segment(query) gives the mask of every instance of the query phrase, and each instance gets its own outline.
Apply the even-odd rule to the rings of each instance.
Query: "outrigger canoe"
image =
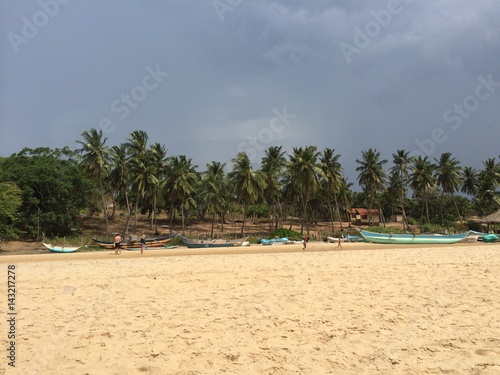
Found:
[[[81,247],[75,247],[61,246],[57,246],[50,244],[44,243],[42,242],[43,245],[49,250],[53,252],[62,253],[71,253],[76,251]]]
[[[146,239],[146,247],[151,247],[160,248],[165,246],[175,235],[168,235],[168,236],[152,238],[150,239]],[[122,248],[135,248],[140,249],[140,243],[139,239],[134,241],[124,242],[120,243]],[[114,249],[114,241],[104,241],[96,239],[93,239],[99,246],[108,249]]]
[[[455,234],[457,235],[419,234],[415,235],[411,234],[398,234],[378,233],[362,230],[360,230],[360,233],[366,242],[386,244],[452,244],[460,241],[467,237],[470,233]]]
[[[247,246],[250,244],[246,241],[248,237],[243,238],[234,240],[192,240],[180,235],[179,236],[184,244],[189,248],[215,248],[228,247],[243,246]]]

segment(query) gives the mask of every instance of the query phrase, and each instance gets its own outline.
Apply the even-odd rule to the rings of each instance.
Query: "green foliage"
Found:
[[[278,228],[271,234],[271,238],[275,238],[276,237],[280,238],[284,237],[293,238],[300,238],[302,237],[300,233],[286,228]]]
[[[258,241],[260,241],[260,237],[252,236],[251,236],[247,238],[247,241],[251,244],[257,244],[261,243]]]
[[[441,230],[441,226],[436,224],[424,224],[423,227],[423,232],[426,233],[439,233]]]
[[[16,184],[9,182],[2,182],[0,185],[0,242],[8,241],[17,239],[21,233],[21,231],[17,229],[15,225],[18,220],[19,210],[22,204],[22,193]]]
[[[0,182],[16,182],[22,192],[22,204],[19,208],[19,218],[17,228],[32,238],[37,238],[42,232],[51,237],[57,235],[62,236],[71,234],[78,226],[78,216],[81,210],[86,208],[94,191],[94,185],[79,169],[73,160],[62,160],[58,154],[46,148],[38,149],[25,149],[20,152],[0,161]]]
[[[262,204],[258,204],[250,205],[248,208],[247,215],[252,216],[254,215],[258,217],[258,218],[263,217],[268,217],[269,215],[269,208],[267,204],[260,203]]]

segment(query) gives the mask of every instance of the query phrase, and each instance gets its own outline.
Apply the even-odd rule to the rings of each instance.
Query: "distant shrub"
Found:
[[[247,241],[251,244],[258,244],[260,239],[259,237],[251,236],[249,237],[248,237]]]
[[[302,237],[300,233],[295,231],[284,228],[278,228],[273,232],[271,236],[274,238],[275,237],[282,238],[280,237],[296,238],[300,238]]]

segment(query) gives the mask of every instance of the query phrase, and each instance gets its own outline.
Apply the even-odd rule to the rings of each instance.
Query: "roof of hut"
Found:
[[[480,222],[487,223],[500,223],[500,209],[499,211],[487,216],[480,219]]]

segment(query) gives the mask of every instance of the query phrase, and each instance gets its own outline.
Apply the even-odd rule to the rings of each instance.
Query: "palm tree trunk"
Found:
[[[443,228],[444,226],[444,211],[443,206],[444,190],[441,192],[440,201],[440,213],[442,225]]]
[[[401,208],[403,219],[403,226],[404,230],[410,230],[409,225],[407,221],[406,215],[404,207],[404,194],[402,190],[401,199]]]
[[[247,205],[245,202],[244,206],[243,223],[242,222],[241,233],[242,238],[243,236],[244,230],[246,223],[247,209]]]
[[[135,219],[134,226],[134,235],[137,235],[137,219],[138,213],[137,215],[138,209],[139,197],[137,197],[137,199],[135,203],[134,212]]]
[[[170,234],[171,236],[173,232],[173,205],[174,204],[170,203],[169,220],[170,226],[169,224]]]
[[[454,203],[455,208],[456,208],[459,219],[460,224],[463,224],[462,217],[460,211],[456,202],[456,201],[455,197],[453,193],[451,193],[452,199]]]
[[[184,204],[184,197],[181,202],[181,218],[183,233],[185,230],[185,221]]]
[[[333,211],[331,203],[330,193],[330,189],[328,186],[327,193],[327,201],[331,225],[332,235],[334,232],[334,222]]]
[[[154,234],[157,235],[159,234],[158,230],[157,213],[157,201],[156,194],[155,192],[153,208],[154,226]]]
[[[342,231],[343,231],[342,218],[340,212],[337,196],[338,195],[334,194],[334,198],[335,206],[337,213],[339,221],[340,229]]]
[[[105,222],[105,229],[106,235],[109,235],[109,231],[108,214],[107,205],[105,201],[104,188],[102,182],[102,178],[99,178],[99,182],[101,194],[102,203],[104,212]]]
[[[429,208],[428,207],[428,198],[426,194],[425,205],[426,213],[427,223],[430,224]]]
[[[123,232],[126,235],[128,235],[129,225],[131,217],[131,210],[130,203],[128,198],[128,194],[129,193],[125,192],[125,197],[127,209],[128,214]]]
[[[309,227],[307,219],[306,221],[307,213],[307,194],[303,194],[302,197],[302,211],[303,211],[302,215],[301,234],[303,234],[303,229],[305,223],[306,226],[306,234],[310,235],[309,234]]]
[[[216,218],[215,211],[212,215],[211,233],[210,236],[212,239],[214,234],[215,218]]]

